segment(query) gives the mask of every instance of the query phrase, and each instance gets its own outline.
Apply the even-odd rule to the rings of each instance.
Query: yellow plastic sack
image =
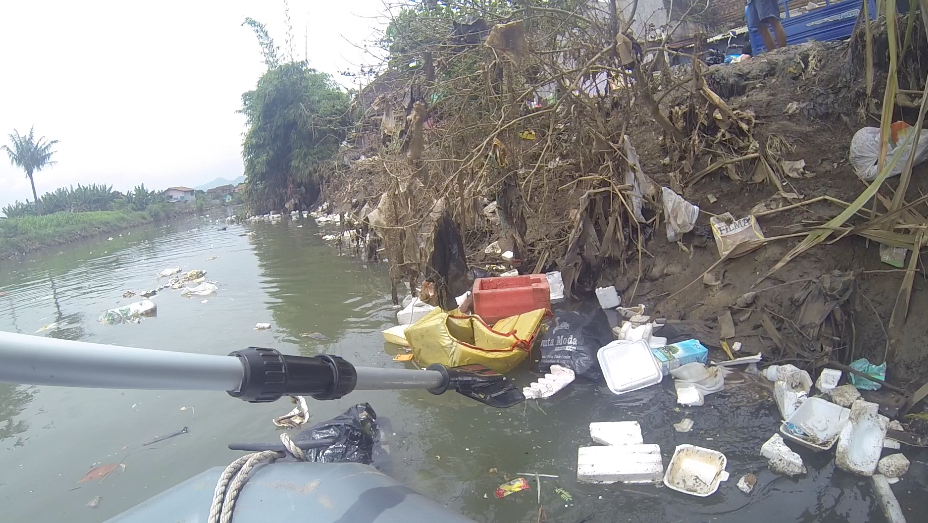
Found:
[[[506,373],[516,367],[529,355],[546,310],[540,309],[500,320],[492,328],[486,325],[479,316],[465,315],[456,309],[450,313],[436,309],[405,330],[405,337],[413,351],[416,361],[423,365],[429,365],[437,363],[451,367],[472,364],[481,364],[501,373]]]

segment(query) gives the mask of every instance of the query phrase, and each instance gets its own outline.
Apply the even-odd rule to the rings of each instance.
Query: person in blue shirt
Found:
[[[779,4],[777,0],[747,0],[747,5],[745,11],[746,21],[749,29],[756,28],[758,31],[768,51],[786,46],[786,37],[784,29],[780,21],[780,15]],[[768,24],[772,27],[776,37],[776,43],[768,28]]]

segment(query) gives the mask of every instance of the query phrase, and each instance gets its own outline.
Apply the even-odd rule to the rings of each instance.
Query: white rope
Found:
[[[280,437],[281,441],[290,454],[294,456],[297,460],[302,461],[307,461],[307,457],[304,450],[300,448],[292,441],[287,433],[281,433]]]
[[[272,464],[280,455],[274,451],[262,451],[243,456],[232,462],[222,473],[214,491],[214,495],[209,514],[208,523],[230,523],[237,499],[251,472],[258,463],[265,460]],[[304,451],[297,446],[286,433],[282,433],[280,439],[287,451],[299,461],[306,461],[307,457]]]

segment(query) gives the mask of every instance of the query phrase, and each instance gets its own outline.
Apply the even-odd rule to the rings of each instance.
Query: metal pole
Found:
[[[443,378],[440,372],[432,370],[417,370],[356,367],[357,380],[354,390],[414,389],[429,389],[436,388],[443,384]]]
[[[229,391],[238,389],[242,382],[244,374],[243,366],[237,357],[174,352],[113,346],[10,333],[0,331],[0,382],[45,385],[99,388],[168,390],[204,390]]]

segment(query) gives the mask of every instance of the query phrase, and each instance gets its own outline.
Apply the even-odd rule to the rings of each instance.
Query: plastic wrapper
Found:
[[[327,447],[306,450],[307,461],[327,463],[340,462],[350,462],[368,464],[373,462],[373,450],[377,440],[378,429],[374,410],[366,402],[351,407],[343,414],[324,422],[315,425],[306,430],[300,432],[295,440],[296,443],[330,438],[334,438],[337,442]]]
[[[498,498],[502,498],[516,492],[529,489],[530,487],[525,478],[519,478],[503,484],[498,487],[495,492],[495,496]]]
[[[738,249],[731,257],[741,256],[758,248],[760,244],[754,246],[750,248],[738,247],[742,244],[751,240],[759,240],[765,238],[754,216],[750,215],[736,220],[729,212],[710,218],[711,227],[718,249],[720,256],[724,258],[729,253]]]

